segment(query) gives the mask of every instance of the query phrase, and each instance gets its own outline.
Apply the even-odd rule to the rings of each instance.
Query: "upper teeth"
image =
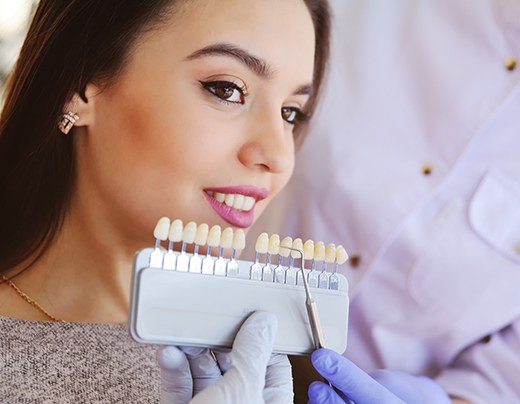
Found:
[[[225,204],[238,210],[247,211],[251,210],[256,202],[255,198],[249,196],[245,196],[241,194],[227,194],[216,192],[208,191],[207,193],[212,196],[218,201]]]

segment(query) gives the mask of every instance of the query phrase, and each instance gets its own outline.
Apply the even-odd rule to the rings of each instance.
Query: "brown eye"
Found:
[[[219,99],[228,103],[244,104],[245,100],[245,90],[234,83],[226,81],[214,81],[212,82],[201,82],[202,86],[208,91]]]
[[[292,107],[283,107],[281,111],[282,118],[287,122],[292,125],[294,125],[298,123],[298,121],[302,119],[304,115],[301,111],[300,109]]]
[[[227,100],[232,97],[232,96],[234,92],[236,90],[230,87],[224,87],[222,88],[216,88],[215,91],[215,95],[216,95],[223,99]]]

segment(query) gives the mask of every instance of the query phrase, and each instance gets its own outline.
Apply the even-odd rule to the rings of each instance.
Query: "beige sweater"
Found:
[[[43,322],[22,320],[0,317],[0,403],[159,403],[160,378],[155,356],[158,345],[138,344],[130,337],[127,324],[98,324]]]

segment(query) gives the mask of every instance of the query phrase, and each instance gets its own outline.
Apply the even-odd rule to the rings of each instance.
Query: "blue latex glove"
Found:
[[[363,371],[346,358],[329,349],[319,349],[312,354],[312,363],[316,370],[335,387],[336,391],[323,382],[315,382],[309,385],[309,404],[325,403],[336,404],[354,402],[358,404],[439,404],[448,404],[452,402],[447,394],[431,379],[423,376],[416,377],[405,373],[396,371],[380,370],[370,375]]]
[[[291,367],[286,355],[273,355],[272,351],[277,329],[277,317],[266,312],[254,312],[244,323],[236,335],[232,350],[226,353],[202,348],[195,348],[168,346],[162,348],[156,353],[161,374],[161,404],[211,404],[215,403],[224,404],[244,403],[253,404],[273,403],[278,404],[288,404],[293,402],[293,391]]]

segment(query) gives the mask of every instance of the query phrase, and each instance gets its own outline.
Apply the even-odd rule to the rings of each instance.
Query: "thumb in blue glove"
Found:
[[[334,386],[336,390],[321,382],[315,382],[310,385],[308,393],[310,404],[325,403],[336,404],[347,403],[353,401],[359,404],[378,404],[383,403],[394,404],[449,404],[451,401],[447,394],[432,380],[423,376],[416,377],[403,372],[380,370],[370,375],[359,368],[346,358],[329,349],[319,349],[313,353],[311,359],[313,365],[318,372]]]

